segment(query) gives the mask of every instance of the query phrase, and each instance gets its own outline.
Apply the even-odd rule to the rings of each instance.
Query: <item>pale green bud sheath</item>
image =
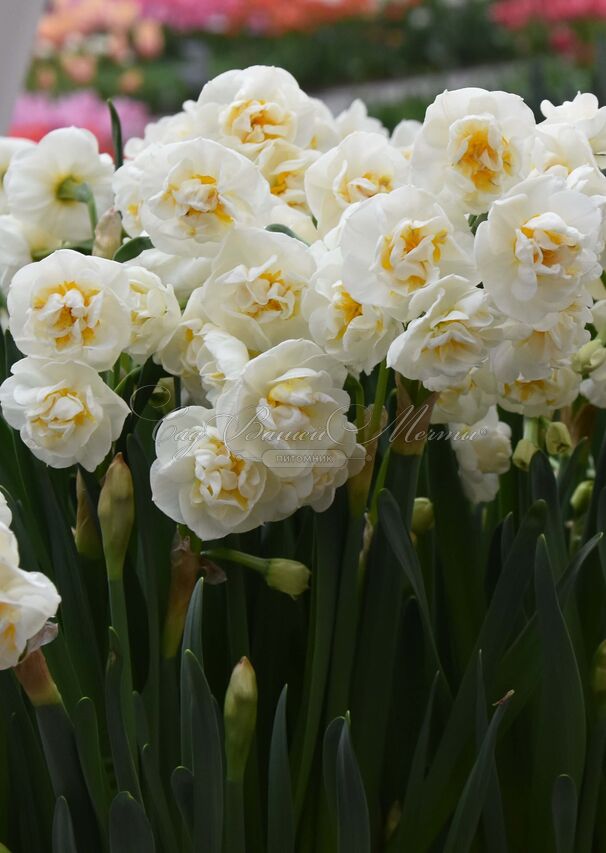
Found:
[[[134,494],[132,477],[121,453],[115,456],[107,471],[98,502],[98,513],[104,551],[109,579],[121,579],[127,550],[134,522]]]
[[[517,444],[512,457],[513,464],[522,471],[528,471],[531,463],[532,458],[538,450],[537,445],[531,440],[527,438],[522,438]]]
[[[591,502],[594,485],[594,480],[586,480],[579,483],[579,484],[574,491],[570,500],[571,506],[576,517],[583,515],[589,508]]]
[[[432,529],[434,525],[434,511],[433,504],[429,498],[423,497],[418,497],[414,499],[412,522],[412,531],[418,536],[422,535]]]
[[[92,255],[108,259],[112,259],[117,250],[120,248],[122,240],[122,221],[118,212],[114,209],[110,209],[103,214],[96,225],[92,253]]]
[[[94,509],[81,472],[78,470],[76,480],[76,498],[77,502],[76,521],[74,536],[77,550],[80,555],[90,560],[96,560],[101,558],[103,554],[103,549],[96,520],[94,516]]]
[[[243,657],[233,670],[225,696],[224,707],[224,735],[226,766],[224,828],[224,853],[241,853],[245,848],[244,809],[243,783],[245,771],[256,727],[257,709],[257,687],[255,671],[247,658]]]
[[[572,448],[572,440],[567,426],[562,422],[550,422],[546,429],[545,438],[545,444],[548,454],[553,455],[562,455],[568,453]]]
[[[225,744],[227,770],[227,780],[235,782],[242,781],[256,725],[257,709],[257,687],[255,671],[247,658],[243,657],[235,667],[232,673],[225,696],[224,707]]]
[[[125,710],[125,723],[132,749],[135,744],[135,735],[134,712],[132,702],[132,675],[128,625],[128,617],[124,592],[123,573],[127,550],[134,523],[134,490],[130,471],[120,452],[115,456],[106,473],[98,502],[98,513],[107,573],[112,627],[117,633],[124,662],[122,689],[123,703]]]

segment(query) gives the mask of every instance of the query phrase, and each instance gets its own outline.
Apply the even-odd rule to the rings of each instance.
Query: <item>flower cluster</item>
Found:
[[[42,573],[25,571],[19,567],[19,552],[16,538],[11,529],[12,515],[4,496],[0,491],[0,670],[15,666],[23,656],[52,638],[55,629],[46,622],[56,614],[61,598],[51,581]]]
[[[336,118],[282,69],[258,66],[219,75],[177,114],[148,125],[143,138],[130,138],[118,170],[86,131],[71,128],[50,133],[37,144],[3,140],[0,149],[5,168],[0,221],[0,272],[13,340],[24,355],[0,390],[3,415],[35,455],[57,468],[76,463],[94,471],[120,435],[129,411],[121,393],[128,377],[150,359],[173,380],[182,404],[156,430],[156,456],[151,475],[154,500],[167,514],[208,541],[288,516],[300,507],[327,508],[339,486],[373,457],[361,448],[363,428],[348,421],[351,401],[344,388],[347,376],[363,382],[382,363],[432,397],[434,422],[449,424],[466,493],[474,501],[490,501],[511,458],[511,429],[499,420],[498,409],[532,418],[550,418],[584,394],[596,406],[606,405],[606,293],[601,282],[605,237],[606,179],[600,170],[606,155],[606,113],[589,94],[557,107],[545,102],[541,124],[518,96],[476,88],[442,93],[428,109],[424,123],[403,121],[390,137],[359,101]],[[100,251],[117,220],[121,216],[112,251]]]

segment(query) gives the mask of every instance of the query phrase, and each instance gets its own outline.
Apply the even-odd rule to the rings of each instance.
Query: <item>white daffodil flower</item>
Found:
[[[110,450],[112,442],[118,438],[129,411],[127,404],[107,386],[92,368],[77,362],[50,362],[45,359],[29,357],[14,363],[11,375],[0,387],[0,402],[3,416],[10,426],[19,431],[22,440],[35,456],[52,467],[63,468],[78,463],[91,472],[101,463]]]

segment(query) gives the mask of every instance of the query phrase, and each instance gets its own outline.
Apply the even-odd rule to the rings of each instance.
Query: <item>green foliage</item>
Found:
[[[602,652],[593,656],[606,635],[606,550],[600,540],[606,514],[606,450],[590,457],[587,441],[577,446],[555,475],[552,463],[539,452],[501,502],[474,510],[460,491],[449,444],[436,437],[421,458],[391,455],[387,489],[370,489],[377,519],[370,544],[365,518],[350,514],[345,488],[322,515],[306,510],[268,529],[210,544],[213,553],[299,560],[312,568],[311,588],[295,600],[267,586],[263,575],[218,556],[226,581],[211,573],[191,584],[179,654],[164,653],[162,638],[174,575],[170,551],[176,527],[152,505],[149,482],[152,428],[161,416],[153,391],[160,369],[146,364],[137,380],[144,387],[120,444],[133,479],[135,518],[118,592],[125,611],[116,615],[103,558],[79,555],[72,534],[76,518],[75,471],[50,471],[27,452],[16,435],[0,422],[0,482],[7,493],[24,562],[51,575],[63,595],[59,638],[43,652],[64,702],[32,704],[11,671],[0,673],[0,756],[6,756],[6,773],[0,779],[0,840],[11,853],[172,853],[176,851],[275,853],[446,853],[527,851],[534,853],[590,853],[603,847],[605,721]],[[256,725],[243,778],[228,778],[223,707],[230,676],[244,654],[252,661],[258,686]],[[432,498],[437,525],[416,537],[409,528],[414,495]],[[586,476],[588,460],[596,466],[593,499],[582,517],[574,517],[569,495]],[[102,471],[81,478],[95,516]],[[5,337],[2,357],[10,363],[13,345]]]

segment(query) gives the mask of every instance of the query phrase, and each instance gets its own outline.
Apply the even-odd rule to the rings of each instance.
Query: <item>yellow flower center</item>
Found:
[[[491,192],[498,188],[498,178],[500,173],[511,174],[513,162],[511,147],[508,140],[502,135],[496,144],[490,127],[479,123],[474,123],[471,127],[467,127],[457,141],[457,149],[458,155],[454,161],[453,165],[472,182],[476,189],[485,192]]]
[[[342,326],[339,333],[339,337],[343,336],[347,328],[355,318],[363,314],[363,307],[360,303],[353,299],[347,291],[342,290],[335,302],[335,306],[342,316]]]
[[[406,225],[398,232],[384,237],[380,258],[381,267],[396,279],[402,281],[408,290],[417,290],[425,285],[432,266],[441,262],[442,250],[447,238],[447,230],[441,230],[433,234],[424,226],[411,223]]]
[[[225,127],[243,143],[262,143],[269,140],[284,138],[283,126],[287,116],[283,109],[276,104],[268,103],[264,100],[249,99],[234,103],[228,111],[225,121]]]
[[[14,620],[14,607],[5,603],[0,603],[0,636],[3,645],[12,651],[17,651],[16,634],[16,626]]]
[[[74,281],[65,281],[47,288],[38,294],[31,307],[50,330],[57,348],[62,349],[67,347],[79,333],[83,345],[89,345],[93,342],[99,322],[92,310],[95,298],[100,291],[91,287],[86,287]]]
[[[340,190],[340,195],[347,204],[352,204],[372,197],[378,194],[391,192],[393,188],[393,182],[391,176],[368,171],[360,176],[349,180],[345,180],[343,185]]]

